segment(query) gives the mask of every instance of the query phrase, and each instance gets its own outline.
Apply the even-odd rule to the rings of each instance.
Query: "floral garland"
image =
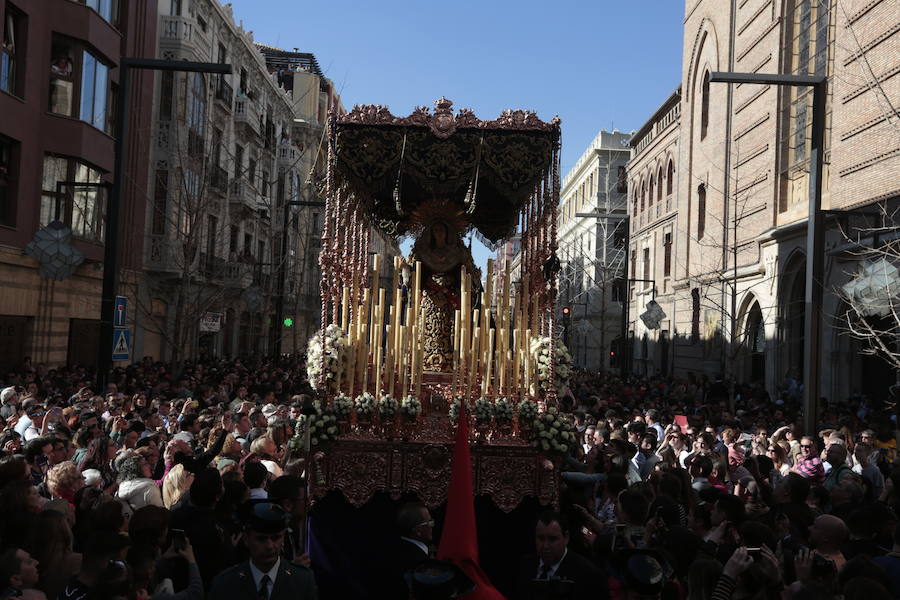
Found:
[[[354,404],[354,409],[358,419],[360,418],[370,420],[376,408],[376,402],[374,396],[367,392],[355,397]]]
[[[516,407],[520,424],[526,424],[531,425],[538,415],[538,405],[532,400],[526,400],[528,399],[520,401]]]
[[[553,451],[565,455],[575,443],[577,438],[575,429],[571,422],[554,407],[549,407],[546,412],[542,413],[534,420],[532,445],[540,448],[544,451]]]
[[[418,399],[408,394],[401,402],[400,407],[400,411],[406,420],[411,421],[416,421],[422,410],[422,404]]]
[[[353,409],[353,400],[345,394],[340,394],[333,399],[332,404],[332,409],[337,419],[345,421],[349,419]]]
[[[531,354],[537,365],[537,390],[534,385],[531,390],[534,395],[539,392],[543,395],[554,389],[558,396],[563,395],[568,384],[572,373],[572,357],[568,349],[561,340],[556,340],[555,345],[556,362],[555,371],[556,376],[555,388],[550,388],[554,384],[551,380],[551,359],[550,355],[551,341],[549,337],[537,337],[532,339],[530,350]]]
[[[493,415],[493,406],[491,402],[484,397],[476,399],[473,406],[473,411],[477,422],[481,424],[485,424],[489,423]]]
[[[326,327],[324,337],[324,350],[322,340],[322,332],[318,331],[309,340],[307,350],[307,375],[309,383],[314,387],[318,385],[322,367],[323,351],[325,355],[325,378],[327,386],[335,383],[340,366],[347,360],[347,349],[349,340],[345,332],[337,325],[331,324]]]
[[[304,449],[304,431],[308,424],[310,447],[320,446],[336,439],[338,434],[337,419],[333,409],[323,409],[317,400],[314,404],[315,413],[309,416],[301,414],[297,421],[297,432],[289,441],[289,448],[296,453]]]
[[[378,411],[383,421],[393,419],[397,412],[398,408],[398,401],[389,395],[383,395],[378,402]]]
[[[493,409],[493,414],[495,421],[499,424],[506,424],[511,422],[514,414],[514,408],[511,402],[505,398],[500,398],[494,402]]]

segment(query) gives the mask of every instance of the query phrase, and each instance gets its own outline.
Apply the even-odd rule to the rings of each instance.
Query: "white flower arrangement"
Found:
[[[421,412],[422,408],[421,402],[416,398],[408,394],[401,402],[400,407],[401,414],[409,421],[415,421]]]
[[[325,356],[325,374],[326,386],[331,385],[336,379],[339,368],[347,359],[347,349],[349,340],[345,332],[338,325],[332,324],[326,327],[324,337],[324,348],[321,329],[309,339],[307,350],[307,374],[308,380],[313,387],[318,386],[322,368],[323,352]]]
[[[491,402],[484,397],[476,399],[473,406],[475,416],[478,423],[483,424],[489,423],[493,415],[493,406]]]
[[[311,448],[319,446],[334,440],[338,436],[337,419],[333,409],[322,409],[320,403],[316,402],[314,405],[315,413],[311,415],[301,415],[297,421],[296,433],[289,442],[289,446],[294,452],[303,450],[305,430],[309,426],[309,442]]]
[[[391,396],[387,395],[383,395],[378,402],[378,410],[382,419],[391,419],[396,415],[398,408],[398,401]]]
[[[358,418],[371,419],[376,407],[376,402],[374,396],[367,392],[355,397],[354,404],[354,408]]]
[[[577,437],[574,427],[571,422],[554,407],[549,407],[545,412],[540,414],[534,422],[532,445],[546,452],[553,452],[565,454],[576,444]]]
[[[538,405],[532,400],[525,399],[518,403],[517,407],[518,416],[520,425],[525,424],[531,425],[538,416]]]
[[[511,422],[514,414],[514,408],[511,402],[505,398],[500,398],[494,402],[493,409],[494,420],[499,424],[505,424]]]
[[[332,409],[335,415],[338,420],[349,420],[353,407],[353,400],[345,394],[340,394],[333,399],[332,404]]]
[[[460,408],[462,401],[463,401],[461,396],[456,396],[451,403],[449,409],[449,416],[454,425],[458,420]],[[466,408],[468,413],[471,414],[472,410],[472,406],[470,402],[466,402]]]
[[[537,378],[537,386],[533,386],[532,392],[545,394],[554,388],[559,396],[563,394],[572,374],[572,356],[563,342],[557,338],[555,343],[556,373],[555,388],[550,387],[555,384],[551,380],[550,337],[537,337],[532,339],[530,350],[532,356],[536,363]]]

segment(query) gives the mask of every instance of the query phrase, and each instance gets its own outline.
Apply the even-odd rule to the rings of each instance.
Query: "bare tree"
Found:
[[[840,225],[842,236],[847,246],[847,255],[857,262],[857,270],[852,275],[849,283],[836,289],[836,293],[844,302],[847,309],[840,316],[844,333],[862,342],[862,352],[883,359],[897,371],[900,384],[900,270],[900,207],[890,208],[884,203],[877,205],[877,213],[868,212],[861,214],[863,218],[869,217],[868,222],[859,226],[854,226],[849,223]]]

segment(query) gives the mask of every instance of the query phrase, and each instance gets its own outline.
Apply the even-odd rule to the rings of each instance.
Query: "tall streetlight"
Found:
[[[709,77],[710,82],[757,84],[794,87],[812,87],[813,103],[809,182],[809,207],[808,211],[805,289],[804,337],[805,341],[803,373],[804,395],[804,427],[807,434],[816,434],[818,402],[820,395],[820,360],[822,307],[824,287],[824,215],[821,205],[827,78],[821,75],[795,75],[713,72]]]
[[[232,66],[228,64],[123,57],[119,64],[119,94],[116,117],[114,155],[114,179],[107,202],[107,223],[104,241],[104,265],[101,307],[100,339],[98,346],[97,371],[97,393],[103,394],[112,363],[115,302],[118,280],[120,209],[123,188],[130,105],[130,71],[134,69],[166,71],[200,72],[225,75],[232,73]]]

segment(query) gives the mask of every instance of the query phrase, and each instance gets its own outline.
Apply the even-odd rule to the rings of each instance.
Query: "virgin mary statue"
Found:
[[[480,272],[474,265],[470,251],[463,242],[463,237],[468,225],[464,210],[453,202],[434,200],[421,204],[412,216],[419,232],[411,252],[410,263],[421,260],[422,270],[422,310],[424,346],[423,370],[435,372],[447,372],[453,369],[453,339],[454,311],[460,308],[461,275],[463,266],[472,276],[474,291],[480,291]]]

